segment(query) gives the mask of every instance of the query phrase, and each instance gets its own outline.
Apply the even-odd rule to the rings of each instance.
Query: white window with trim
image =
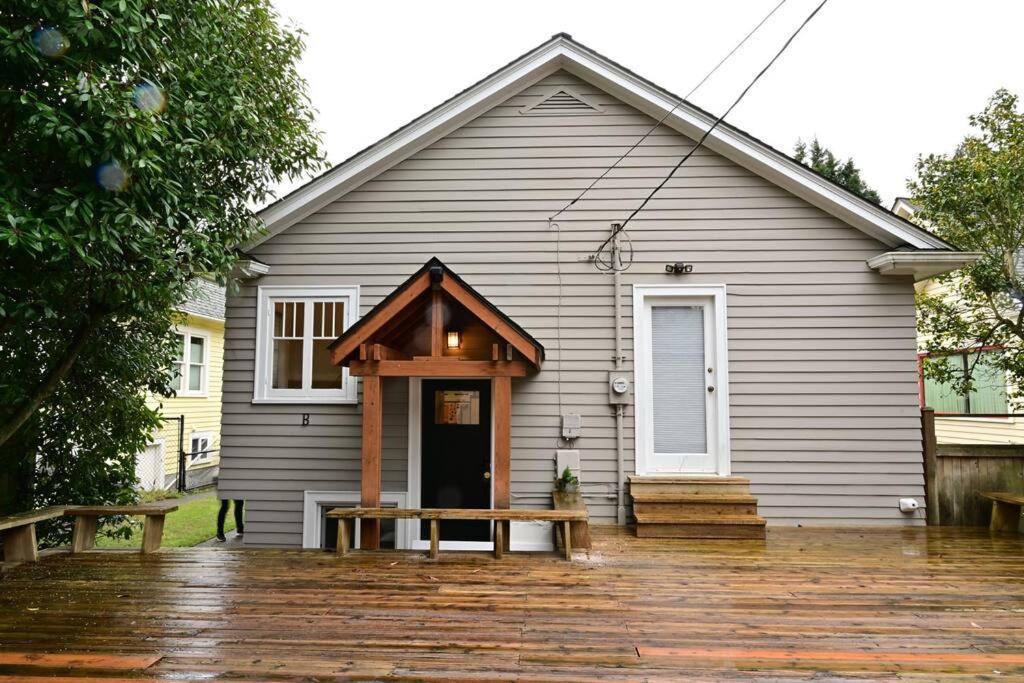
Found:
[[[209,462],[211,459],[213,439],[211,433],[205,432],[193,432],[190,438],[190,444],[188,456],[188,461],[190,466]]]
[[[177,353],[172,367],[171,388],[175,390],[177,396],[205,396],[207,389],[207,380],[209,360],[209,336],[191,329],[176,331],[177,345]]]
[[[279,403],[356,403],[355,379],[349,377],[347,369],[331,363],[330,344],[356,321],[358,313],[358,286],[266,286],[259,288],[257,317],[257,353],[255,367],[254,402]]]

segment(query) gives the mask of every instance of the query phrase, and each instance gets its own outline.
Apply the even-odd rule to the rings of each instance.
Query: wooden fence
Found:
[[[992,503],[979,497],[978,493],[984,491],[1003,491],[1024,494],[1024,445],[938,444],[935,437],[934,410],[925,407],[922,411],[922,425],[928,524],[963,526],[989,526]]]

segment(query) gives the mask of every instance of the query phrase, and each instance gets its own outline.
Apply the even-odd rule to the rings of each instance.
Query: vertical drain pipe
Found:
[[[614,368],[617,372],[623,368],[623,348],[621,330],[621,260],[619,248],[619,239],[616,233],[619,224],[613,224],[612,254],[613,264],[614,336],[615,340],[614,361]],[[624,437],[623,433],[624,425],[625,404],[615,404],[615,413],[616,450],[617,458],[616,517],[618,526],[626,524],[624,501]]]

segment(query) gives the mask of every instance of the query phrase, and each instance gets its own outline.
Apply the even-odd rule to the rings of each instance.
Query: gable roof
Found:
[[[347,362],[364,342],[428,291],[435,284],[466,308],[477,308],[470,311],[498,336],[517,350],[538,369],[544,359],[545,351],[543,345],[513,320],[472,287],[435,256],[430,259],[420,268],[328,346],[335,364]]]
[[[659,120],[674,108],[663,124],[692,139],[698,139],[716,121],[713,115],[649,81],[572,39],[568,34],[560,33],[413,121],[260,211],[267,232],[246,247],[256,246],[318,210],[517,93],[560,69],[600,88],[624,102]],[[891,247],[908,247],[913,249],[954,250],[951,245],[888,210],[863,199],[738,128],[721,122],[709,136],[703,145]]]

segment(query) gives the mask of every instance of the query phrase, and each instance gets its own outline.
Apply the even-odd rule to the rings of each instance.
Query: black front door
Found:
[[[426,508],[462,508],[489,509],[491,505],[491,384],[489,380],[422,380],[422,410],[421,507]],[[490,541],[490,523],[486,521],[453,520],[440,522],[441,540]],[[429,539],[429,522],[421,523],[421,539]]]

